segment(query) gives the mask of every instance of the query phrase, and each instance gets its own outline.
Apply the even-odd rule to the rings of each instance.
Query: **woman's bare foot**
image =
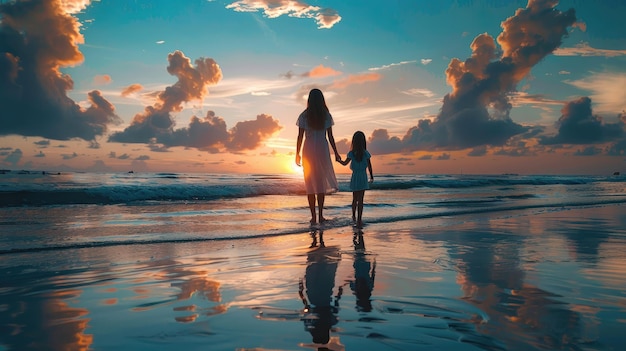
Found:
[[[326,222],[326,218],[322,217],[321,216],[319,220],[320,224],[324,222]]]

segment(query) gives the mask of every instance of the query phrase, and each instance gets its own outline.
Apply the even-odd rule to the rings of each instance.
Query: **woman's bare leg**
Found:
[[[317,199],[319,211],[319,223],[321,223],[325,221],[325,219],[323,216],[323,210],[324,206],[325,194],[324,193],[320,193],[318,194],[317,195]]]
[[[316,224],[316,216],[315,205],[316,199],[315,194],[307,194],[307,197],[310,210],[311,214],[311,218],[310,223],[312,224]]]

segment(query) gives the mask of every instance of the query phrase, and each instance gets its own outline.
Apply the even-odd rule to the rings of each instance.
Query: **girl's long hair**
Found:
[[[351,146],[351,150],[354,155],[355,160],[359,162],[363,160],[363,157],[365,153],[366,147],[366,139],[365,134],[361,131],[356,131],[353,135]]]
[[[307,104],[307,109],[305,110],[307,122],[308,126],[313,129],[318,130],[324,129],[327,116],[329,114],[329,110],[327,106],[322,92],[318,89],[312,89],[309,93]]]

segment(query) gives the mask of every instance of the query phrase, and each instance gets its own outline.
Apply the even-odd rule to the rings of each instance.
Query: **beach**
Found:
[[[340,350],[621,350],[626,340],[626,281],[626,202],[623,179],[576,177],[408,176],[383,178],[366,193],[363,230],[354,229],[350,221],[350,193],[344,190],[348,180],[340,176],[340,192],[326,197],[328,223],[309,228],[306,203],[296,177],[247,176],[240,184],[231,178],[228,189],[199,186],[210,181],[158,175],[162,186],[205,193],[203,198],[147,198],[97,201],[68,200],[68,193],[56,197],[65,200],[42,204],[6,204],[0,208],[0,350]],[[7,176],[0,190],[31,199],[50,188],[39,176],[20,189]],[[88,188],[83,175],[53,180],[55,193]],[[107,176],[119,196],[121,183],[145,187],[160,183],[134,175],[113,181]],[[261,195],[249,184],[263,183]]]

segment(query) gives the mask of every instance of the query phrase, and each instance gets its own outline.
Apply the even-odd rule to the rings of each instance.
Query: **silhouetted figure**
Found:
[[[353,134],[351,149],[348,153],[345,160],[336,160],[344,166],[350,163],[352,174],[350,184],[350,189],[353,193],[353,197],[351,206],[352,212],[352,219],[358,229],[363,227],[362,223],[363,203],[365,190],[369,189],[369,183],[373,182],[373,174],[370,154],[366,148],[366,138],[364,132],[358,131]],[[367,170],[371,176],[368,184]]]
[[[304,305],[304,311],[305,315],[303,318],[305,328],[312,336],[312,342],[316,344],[327,344],[330,340],[330,333],[331,329],[338,321],[336,316],[339,306],[339,301],[343,292],[343,287],[339,286],[337,295],[333,297],[333,292],[335,285],[335,276],[338,264],[341,257],[338,247],[329,247],[321,246],[309,252],[307,258],[307,266],[305,274],[304,281],[301,280],[299,286],[299,293]]]
[[[307,107],[299,116],[297,122],[299,129],[295,163],[303,166],[304,178],[308,202],[311,214],[310,224],[321,223],[325,221],[323,213],[325,194],[337,191],[338,185],[328,147],[329,142],[334,152],[336,160],[340,160],[332,131],[333,119],[326,104],[322,92],[318,89],[312,89],[309,93]],[[319,212],[316,216],[316,201]]]
[[[350,282],[351,289],[356,297],[356,309],[360,312],[370,312],[372,309],[371,300],[371,296],[374,286],[376,265],[376,261],[371,262],[365,250],[365,245],[363,236],[363,232],[359,230],[358,232],[354,234],[353,241],[355,253],[354,254],[354,261],[353,265],[354,269],[354,280]]]

